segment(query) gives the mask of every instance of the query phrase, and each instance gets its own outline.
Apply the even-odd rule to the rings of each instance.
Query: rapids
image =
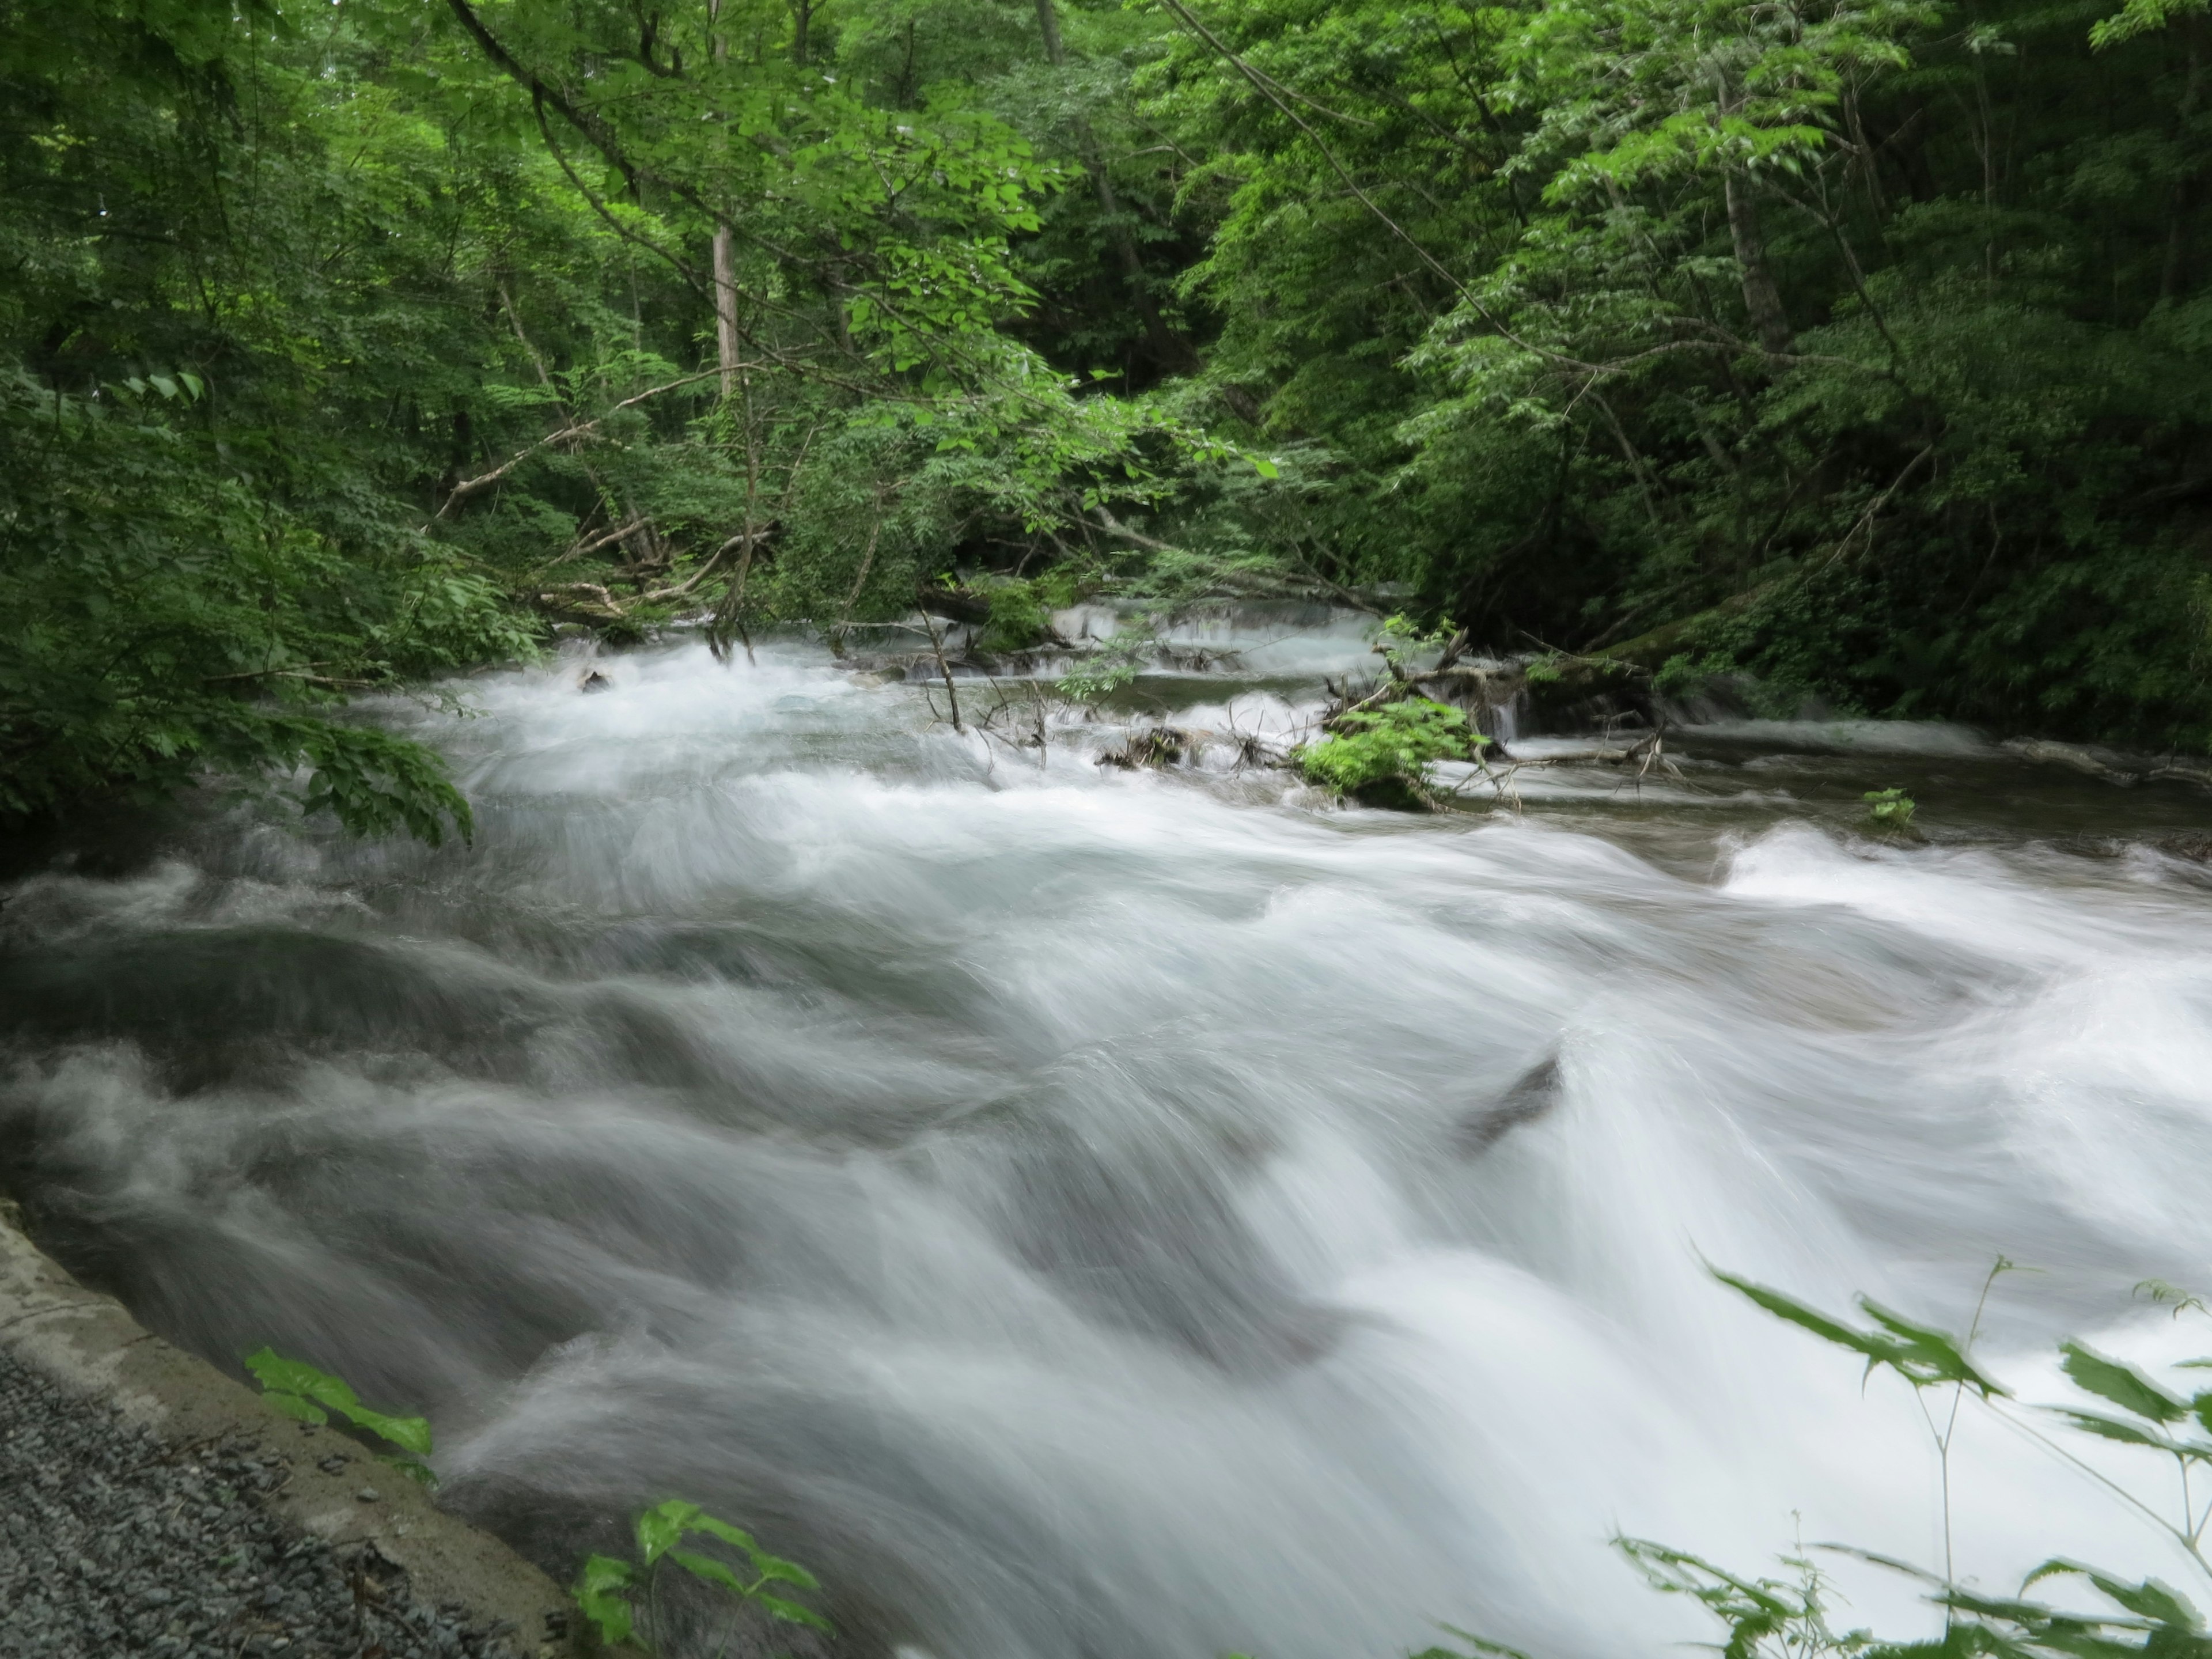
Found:
[[[2212,885],[2194,863],[2127,837],[2145,811],[2203,825],[2202,798],[2033,778],[1963,732],[1859,728],[1811,753],[1724,733],[1638,789],[1599,767],[1526,775],[1525,806],[1423,819],[1327,807],[1276,775],[1229,763],[1132,773],[1093,763],[1109,732],[1071,726],[1040,752],[951,732],[915,685],[866,685],[798,642],[726,670],[687,642],[599,661],[612,689],[580,696],[573,663],[470,682],[476,713],[387,710],[446,749],[479,815],[472,848],[349,844],[243,806],[203,812],[127,868],[57,865],[15,881],[0,911],[0,1166],[50,1248],[172,1337],[225,1364],[267,1342],[436,1420],[446,1492],[559,1571],[636,1504],[678,1494],[749,1526],[826,1581],[845,1652],[913,1647],[940,1659],[1388,1659],[1459,1626],[1553,1659],[1654,1654],[1709,1629],[1610,1553],[1614,1532],[1658,1538],[1757,1571],[1801,1540],[1837,1540],[1941,1566],[1939,1471],[1911,1395],[1719,1288],[1709,1261],[1840,1310],[1856,1291],[1961,1331],[2002,1252],[1981,1334],[1988,1364],[2030,1401],[2065,1398],[2050,1351],[2069,1333],[2139,1358],[2189,1352],[2190,1327],[2129,1297],[2138,1279],[2212,1280]],[[1959,1571],[2002,1589],[2043,1557],[2072,1553],[2185,1583],[2185,1563],[2084,1475],[1969,1408],[1952,1465]],[[1285,731],[1319,672],[1358,661],[1364,644],[1345,627],[1226,641],[1242,665],[1149,683],[1179,725]],[[1840,1559],[1841,1622],[1928,1626],[1910,1583]],[[1903,779],[1921,796],[1929,842],[1874,840],[1850,825],[1857,790]]]

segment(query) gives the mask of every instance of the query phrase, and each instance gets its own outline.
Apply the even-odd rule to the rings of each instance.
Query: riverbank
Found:
[[[244,1654],[392,1659],[552,1659],[574,1653],[560,1590],[499,1543],[446,1513],[350,1439],[281,1417],[246,1389],[137,1326],[116,1302],[79,1286],[0,1215],[0,1651],[20,1656],[158,1655],[168,1659],[237,1659]]]

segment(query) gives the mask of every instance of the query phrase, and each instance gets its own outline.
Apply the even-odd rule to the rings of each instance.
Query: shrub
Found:
[[[1368,708],[1354,708],[1334,718],[1328,735],[1296,750],[1298,768],[1308,781],[1340,794],[1405,793],[1429,805],[1425,787],[1428,767],[1437,761],[1475,759],[1489,740],[1473,729],[1462,710],[1426,698],[1409,697]]]
[[[635,1522],[637,1560],[593,1553],[585,1561],[573,1593],[580,1608],[608,1644],[634,1640],[653,1652],[664,1634],[656,1627],[654,1582],[664,1561],[672,1561],[693,1577],[760,1608],[774,1619],[834,1634],[833,1626],[816,1611],[768,1588],[771,1584],[805,1592],[817,1591],[818,1583],[805,1569],[763,1551],[747,1533],[684,1500],[668,1499],[642,1512]],[[740,1566],[698,1551],[676,1547],[693,1534],[719,1541],[738,1553]],[[638,1629],[641,1611],[645,1630]]]

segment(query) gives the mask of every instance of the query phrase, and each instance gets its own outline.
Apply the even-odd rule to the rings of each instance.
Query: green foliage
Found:
[[[1051,611],[1037,584],[1011,578],[993,582],[986,587],[989,605],[988,620],[975,642],[976,647],[988,653],[1028,650],[1046,641],[1051,635]]]
[[[2129,0],[2120,11],[2097,22],[2090,31],[2091,44],[2100,51],[2179,22],[2184,19],[2203,17],[2208,10],[2207,0]]]
[[[1858,1305],[1875,1322],[1872,1328],[1862,1330],[1839,1322],[1782,1293],[1716,1268],[1713,1276],[1775,1316],[1864,1357],[1869,1374],[1878,1367],[1892,1370],[1917,1389],[1951,1382],[1971,1388],[1985,1399],[2009,1392],[1973,1367],[1960,1339],[1908,1320],[1863,1297]]]
[[[1916,1579],[1945,1617],[1942,1634],[1934,1639],[1884,1640],[1866,1629],[1837,1630],[1832,1624],[1829,1580],[1817,1561],[1802,1552],[1782,1558],[1790,1577],[1745,1577],[1683,1548],[1624,1536],[1614,1546],[1656,1591],[1697,1601],[1725,1633],[1715,1650],[1730,1659],[2212,1659],[2212,1629],[2188,1596],[2155,1578],[2131,1579],[2061,1557],[2046,1560],[2025,1575],[2017,1595],[1990,1595],[1902,1561],[1835,1545],[1816,1546]],[[2061,1405],[2024,1414],[1971,1358],[1971,1342],[1890,1312],[1863,1296],[1858,1304],[1874,1322],[1863,1328],[1735,1274],[1714,1270],[1714,1277],[1773,1316],[1903,1379],[1917,1391],[1949,1387],[1954,1426],[1957,1404],[1969,1396],[2106,1486],[2115,1498],[2160,1524],[2212,1585],[2212,1565],[2201,1548],[2212,1504],[2194,1498],[2188,1473],[2212,1466],[2212,1389],[2184,1397],[2135,1369],[2071,1341],[2061,1344],[2062,1368],[2076,1387],[2121,1414]],[[2173,1459],[2181,1474],[2177,1510],[2169,1516],[2082,1463],[2039,1427],[2038,1417],[2106,1439],[2153,1450]],[[2111,1607],[2090,1612],[2027,1598],[2040,1583],[2080,1579]],[[2201,1302],[2152,1280],[2142,1288],[2180,1313]],[[1946,1530],[1948,1534],[1948,1433],[1930,1413],[1930,1431],[1946,1458]],[[1455,1631],[1473,1654],[1495,1656],[1513,1651]],[[1419,1659],[1455,1659],[1457,1650],[1433,1649]],[[2212,1368],[2209,1358],[2180,1362],[2183,1368]],[[2011,1265],[2000,1260],[1990,1279]]]
[[[365,1407],[345,1381],[298,1360],[285,1358],[265,1347],[247,1357],[244,1363],[262,1385],[264,1399],[283,1413],[314,1425],[327,1424],[330,1412],[399,1449],[399,1455],[383,1455],[380,1460],[398,1468],[424,1485],[435,1485],[435,1476],[425,1461],[434,1449],[430,1425],[425,1418],[393,1416]]]
[[[1060,678],[1054,687],[1060,695],[1074,702],[1096,703],[1129,684],[1158,646],[1155,631],[1149,627],[1120,627],[1109,639],[1079,661]]]
[[[2050,1655],[2118,1656],[2128,1654],[2212,1656],[2212,1633],[2191,1601],[2156,1580],[2132,1581],[2063,1559],[2049,1559],[2026,1576],[2021,1597],[1990,1597],[1886,1558],[1865,1558],[1925,1582],[1948,1619],[1942,1644],[1931,1647],[1875,1643],[1863,1633],[1791,1651],[1826,1652],[1985,1654],[2018,1659]],[[2118,1413],[2068,1405],[2042,1408],[2041,1415],[2102,1439],[2153,1450],[2172,1459],[2181,1475],[2177,1513],[2171,1518],[2107,1480],[2113,1494],[2160,1525],[2212,1583],[2212,1568],[2201,1547],[2212,1506],[2194,1498],[2188,1473],[2212,1466],[2212,1389],[2184,1398],[2128,1365],[2072,1340],[2060,1344],[2062,1370],[2076,1388]],[[1857,1329],[1778,1291],[1717,1270],[1714,1276],[1786,1322],[1865,1358],[1869,1373],[1879,1365],[1900,1376],[1917,1390],[1950,1384],[1961,1396],[1968,1392],[2063,1456],[2065,1449],[2007,1407],[2010,1392],[1978,1370],[1960,1340],[1889,1313],[1863,1297],[1859,1305],[1876,1321],[1875,1330]],[[2070,1613],[2024,1599],[2026,1590],[2043,1580],[2080,1577],[2122,1611],[2118,1615]],[[1735,1621],[1730,1630],[1750,1639],[1745,1653],[1765,1652],[1758,1644],[1768,1632]],[[1772,1629],[1805,1620],[1807,1601]],[[2174,1294],[2177,1316],[2194,1299]],[[2208,1359],[2181,1362],[2185,1367],[2212,1367]],[[1948,1458],[1948,1432],[1937,1442]]]
[[[0,76],[0,252],[12,274],[0,297],[0,823],[55,817],[115,798],[155,801],[212,769],[245,778],[305,769],[301,802],[359,833],[467,834],[467,808],[433,759],[345,714],[352,696],[532,652],[548,622],[586,622],[629,638],[684,615],[714,614],[718,643],[757,625],[894,617],[970,542],[1030,552],[1087,514],[1161,501],[1177,472],[1233,455],[1172,407],[1096,393],[1013,337],[1038,302],[1015,254],[1067,172],[974,94],[1036,59],[1035,39],[999,30],[986,63],[968,18],[932,13],[917,75],[888,85],[866,24],[849,30],[866,73],[842,72],[840,33],[765,0],[646,16],[627,3],[321,6],[275,0],[233,14],[188,4],[25,2],[9,9]],[[1021,590],[1009,590],[994,645],[1042,635]],[[718,336],[713,265],[721,239],[735,302]]]
[[[630,1597],[637,1573],[632,1563],[622,1559],[594,1553],[586,1559],[571,1593],[580,1609],[598,1632],[601,1641],[611,1645],[629,1641],[634,1632],[635,1613]]]
[[[1825,1659],[1825,1656],[1863,1656],[1864,1659],[2118,1659],[2127,1656],[2203,1659],[2212,1650],[2203,1619],[2186,1600],[2154,1579],[2130,1583],[2067,1561],[2050,1560],[2029,1573],[2022,1589],[2049,1577],[2079,1574],[2120,1610],[2116,1613],[2081,1613],[2017,1597],[1984,1596],[1882,1558],[1864,1558],[1927,1583],[1949,1621],[1938,1639],[1899,1642],[1880,1639],[1863,1628],[1838,1632],[1831,1623],[1826,1577],[1810,1557],[1784,1557],[1793,1579],[1746,1578],[1693,1553],[1644,1540],[1622,1538],[1615,1545],[1656,1590],[1697,1601],[1727,1633],[1717,1650],[1729,1659]]]
[[[1867,805],[1867,816],[1873,823],[1884,829],[1902,830],[1910,826],[1917,805],[1900,787],[1892,787],[1884,789],[1865,792],[1863,798]]]
[[[2098,26],[2077,9],[1857,0],[1761,8],[1722,0],[1595,0],[1410,14],[1362,1],[1264,0],[1210,19],[1238,65],[1196,37],[1178,40],[1138,77],[1146,107],[1192,159],[1183,199],[1216,228],[1185,284],[1223,319],[1208,372],[1271,436],[1324,444],[1343,464],[1310,506],[1306,535],[1336,578],[1402,580],[1484,641],[1594,649],[1705,617],[1676,653],[1786,712],[1812,696],[1841,710],[1957,718],[2201,748],[2212,742],[2201,599],[2208,543],[2196,453],[2212,419],[2203,392],[2212,116],[2203,90],[2212,45],[2201,5],[2140,0]]]
[[[1340,793],[1355,793],[1389,784],[1419,792],[1432,763],[1475,758],[1489,740],[1473,730],[1462,710],[1426,698],[1408,696],[1369,708],[1354,708],[1336,717],[1328,735],[1296,750],[1296,762],[1308,781]]]
[[[580,1609],[609,1644],[635,1639],[653,1652],[660,1633],[653,1629],[653,1579],[665,1559],[695,1578],[779,1620],[834,1634],[833,1626],[818,1613],[785,1591],[819,1592],[819,1583],[804,1568],[763,1550],[750,1534],[687,1502],[671,1498],[641,1513],[634,1523],[636,1553],[634,1560],[594,1553],[586,1559],[572,1592]],[[678,1546],[694,1534],[716,1540],[733,1551],[732,1561]]]
[[[2204,0],[2130,0],[2107,15],[1998,0],[1968,15],[1950,0],[1583,0],[1407,12],[1366,0],[1252,0],[1188,31],[1148,9],[895,0],[848,15],[760,0],[660,9],[617,0],[208,7],[180,0],[15,0],[0,63],[0,818],[10,827],[110,799],[155,800],[205,774],[307,773],[301,797],[362,833],[466,834],[465,807],[432,762],[361,732],[349,697],[531,653],[555,622],[625,636],[705,618],[719,649],[763,626],[890,621],[947,571],[993,594],[987,651],[1041,643],[1050,587],[1168,613],[1209,600],[1410,586],[1408,610],[1496,647],[1628,652],[1674,691],[1715,680],[1760,708],[1951,716],[2158,745],[2212,744],[2212,516],[2202,459],[2212,438],[2212,112]]]

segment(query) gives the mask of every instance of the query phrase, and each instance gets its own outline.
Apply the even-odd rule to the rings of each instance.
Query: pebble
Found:
[[[174,1449],[126,1424],[106,1405],[64,1392],[0,1352],[0,1652],[13,1659],[85,1659],[86,1656],[161,1655],[166,1659],[234,1659],[237,1655],[284,1655],[286,1659],[354,1659],[371,1652],[392,1659],[494,1659],[512,1650],[495,1632],[468,1622],[458,1609],[426,1607],[409,1595],[404,1573],[369,1546],[331,1547],[261,1508],[256,1497],[283,1484],[282,1465],[246,1442]],[[362,1488],[362,1502],[379,1500],[374,1487]]]

